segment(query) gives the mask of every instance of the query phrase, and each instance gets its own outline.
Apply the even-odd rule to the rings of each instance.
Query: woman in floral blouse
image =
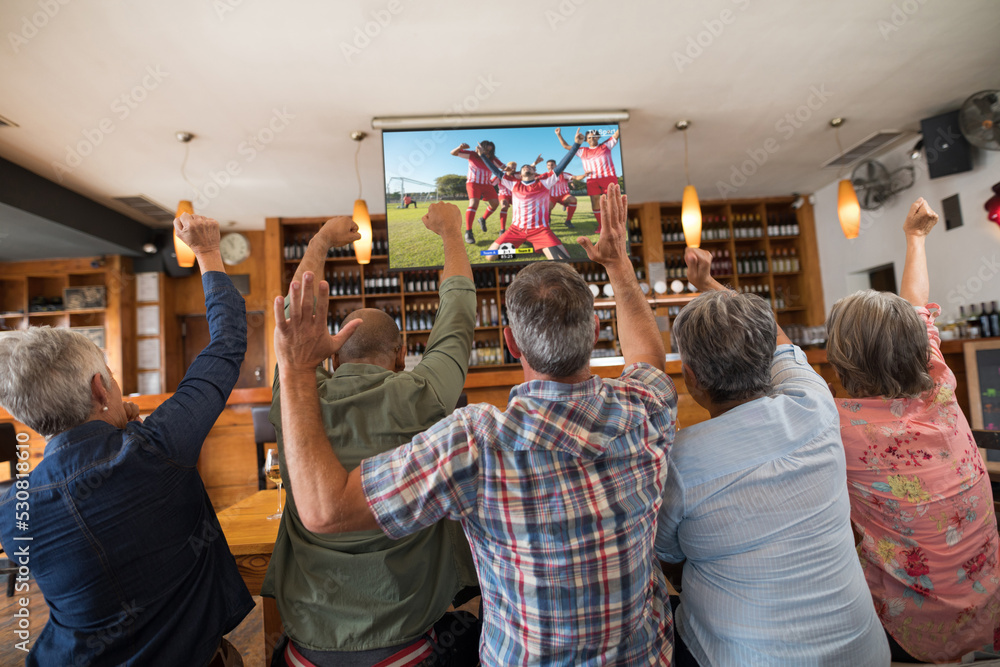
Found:
[[[854,527],[860,537],[859,553],[877,612],[890,638],[894,661],[950,662],[973,650],[1000,648],[1000,568],[998,564],[998,537],[991,485],[965,416],[955,399],[956,380],[941,354],[939,334],[934,322],[938,305],[928,304],[929,288],[924,242],[938,217],[921,197],[911,208],[904,225],[907,247],[900,296],[866,290],[837,301],[828,320],[828,357],[851,399],[838,399]]]

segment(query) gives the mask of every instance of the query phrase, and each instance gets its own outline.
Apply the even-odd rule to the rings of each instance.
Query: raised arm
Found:
[[[601,264],[605,267],[615,296],[619,338],[626,365],[639,362],[648,363],[663,371],[665,364],[665,355],[663,342],[651,309],[639,287],[628,253],[627,236],[627,198],[621,194],[618,184],[611,184],[608,189],[608,193],[601,196],[600,207],[604,222],[597,244],[593,245],[587,237],[580,237],[576,240],[586,251],[590,260]]]
[[[453,156],[460,157],[464,159],[468,159],[470,154],[469,150],[470,146],[466,143],[462,143],[457,147],[450,152]]]
[[[427,229],[441,236],[445,256],[439,291],[439,309],[422,359],[412,373],[425,378],[447,413],[453,409],[462,391],[465,382],[474,335],[476,296],[471,268],[462,235],[463,221],[461,212],[457,206],[449,203],[432,203],[423,221]],[[466,278],[448,283],[451,277]]]
[[[563,149],[569,150],[570,146],[561,135],[561,130],[558,126],[555,130],[555,133]]]
[[[710,273],[712,255],[708,251],[698,248],[689,247],[685,251],[684,259],[687,266],[687,272],[688,280],[696,287],[699,292],[716,291],[731,291],[713,278]],[[791,344],[791,341],[776,322],[777,330],[776,345]]]
[[[916,307],[925,306],[929,299],[929,282],[924,239],[938,221],[938,214],[933,211],[921,196],[911,207],[903,226],[906,239],[906,253],[900,288],[900,296]]]
[[[573,158],[580,147],[581,143],[579,140],[580,135],[578,131],[577,136],[577,141],[572,145],[567,147],[568,151],[555,167],[553,173],[557,175],[561,175]]]
[[[288,477],[295,490],[295,499],[303,525],[312,532],[327,533],[373,529],[378,527],[365,498],[361,484],[361,467],[348,473],[330,445],[322,422],[315,371],[317,365],[337,352],[362,320],[354,320],[345,325],[336,336],[330,336],[326,330],[327,299],[313,300],[313,273],[305,272],[302,284],[293,281],[289,289],[289,320],[285,318],[284,300],[279,296],[274,303],[275,327],[274,342],[278,363],[281,398],[281,421],[283,429],[283,451]],[[329,288],[324,280],[317,286],[321,291]]]
[[[304,273],[308,271],[316,275],[323,275],[329,248],[342,246],[361,238],[357,224],[348,216],[337,216],[328,220],[310,241],[292,280],[301,284]]]
[[[206,307],[206,316],[211,338],[209,343],[190,365],[173,395],[151,414],[142,424],[133,427],[145,434],[148,442],[162,450],[170,459],[183,466],[196,466],[205,438],[221,413],[237,380],[246,349],[247,324],[244,300],[225,273],[219,249],[219,228],[216,220],[196,215],[184,214],[173,222],[178,235],[193,251],[201,268]]]
[[[462,213],[456,205],[442,202],[436,202],[429,205],[428,213],[423,216],[422,221],[426,228],[441,237],[444,251],[444,264],[441,276],[441,282],[453,276],[464,276],[472,281],[473,275],[462,235]]]

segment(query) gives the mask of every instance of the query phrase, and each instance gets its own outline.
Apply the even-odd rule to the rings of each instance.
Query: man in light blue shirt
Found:
[[[670,455],[671,464],[658,521],[656,551],[661,561],[684,563],[682,600],[675,617],[675,665],[823,665],[882,666],[890,664],[889,650],[858,560],[850,526],[845,462],[836,407],[826,384],[775,323],[768,303],[756,296],[732,293],[709,276],[710,253],[689,247],[685,256],[690,281],[704,293],[681,311],[674,328],[683,363],[682,372],[691,396],[710,413],[711,419],[679,431]]]

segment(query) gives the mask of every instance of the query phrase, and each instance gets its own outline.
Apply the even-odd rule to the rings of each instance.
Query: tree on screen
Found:
[[[466,198],[466,176],[462,175],[449,174],[438,177],[435,181],[438,198],[443,200],[454,199],[461,199]]]

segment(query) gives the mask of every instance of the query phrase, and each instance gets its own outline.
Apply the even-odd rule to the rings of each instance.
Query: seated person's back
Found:
[[[779,664],[875,665],[888,663],[888,650],[866,588],[853,545],[838,415],[826,383],[808,364],[802,351],[790,344],[774,345],[779,331],[767,303],[752,295],[737,295],[700,279],[694,283],[708,293],[687,306],[675,324],[686,383],[694,398],[708,409],[713,418],[679,431],[671,455],[671,468],[658,528],[657,553],[665,562],[684,562],[682,601],[677,611],[677,633],[700,665]],[[689,251],[689,276],[696,271],[699,253]]]
[[[506,291],[510,327],[503,332],[509,351],[521,360],[526,382],[514,388],[507,411],[476,404],[456,411],[401,448],[363,460],[360,467],[348,473],[325,440],[318,415],[297,421],[290,400],[303,406],[319,400],[311,372],[323,353],[335,351],[345,332],[329,341],[315,316],[293,298],[290,319],[278,322],[275,338],[280,370],[286,457],[291,480],[317,490],[308,506],[300,506],[304,524],[324,533],[379,526],[389,537],[401,537],[448,516],[460,520],[474,549],[483,595],[484,621],[480,655],[483,665],[535,664],[618,665],[669,664],[672,653],[672,620],[663,577],[653,558],[655,519],[667,470],[667,452],[673,433],[677,399],[670,378],[663,373],[663,343],[628,258],[625,202],[614,184],[606,201],[605,228],[596,247],[583,239],[588,255],[605,266],[620,302],[617,314],[626,367],[621,378],[605,381],[590,374],[589,361],[599,324],[588,287],[576,271],[560,263],[537,263],[524,268]]]
[[[135,404],[123,403],[120,388],[105,365],[102,352],[82,335],[65,329],[33,328],[0,342],[0,400],[21,422],[49,437],[43,460],[22,483],[29,496],[26,528],[15,524],[16,486],[0,502],[0,539],[13,559],[22,546],[28,554],[27,564],[50,608],[49,622],[38,636],[26,661],[32,666],[81,664],[206,665],[220,646],[220,640],[253,609],[253,602],[240,576],[196,466],[203,441],[222,410],[237,379],[246,347],[246,319],[243,299],[224,272],[218,249],[218,227],[213,221],[185,214],[180,232],[201,263],[211,341],[191,365],[175,393],[141,423]]]
[[[460,587],[476,584],[474,564],[466,539],[457,523],[445,520],[403,539],[391,540],[378,530],[335,535],[313,533],[303,525],[296,499],[296,484],[282,464],[288,498],[262,594],[275,597],[288,635],[300,656],[316,661],[333,660],[337,656],[313,654],[348,652],[353,664],[378,663],[422,639],[430,627],[440,620]],[[368,308],[351,313],[342,324],[358,319],[363,322],[334,358],[335,373],[317,367],[316,381],[325,431],[344,466],[353,470],[361,460],[404,444],[451,412],[463,388],[473,336],[476,301],[475,285],[461,269],[469,264],[463,252],[458,267],[446,260],[437,315],[423,358],[412,372],[403,372],[405,349],[398,327],[384,311]],[[334,218],[314,237],[295,277],[322,268],[328,248],[347,242],[351,219]],[[276,375],[271,418],[276,427],[279,451],[284,452],[279,381]],[[456,221],[455,244],[462,245],[457,225],[459,211],[451,205]],[[445,205],[433,205],[427,216],[441,215]],[[431,651],[430,645],[413,648],[416,653]],[[471,638],[473,653],[478,635]]]
[[[954,662],[972,650],[1000,650],[1000,570],[997,526],[990,480],[956,395],[957,380],[945,361],[929,300],[930,285],[924,249],[925,238],[939,218],[921,198],[911,208],[904,225],[907,251],[899,295],[868,290],[845,297],[835,304],[828,320],[828,357],[849,396],[837,399],[846,458],[854,527],[861,537],[859,553],[875,606],[890,639],[894,660]]]

